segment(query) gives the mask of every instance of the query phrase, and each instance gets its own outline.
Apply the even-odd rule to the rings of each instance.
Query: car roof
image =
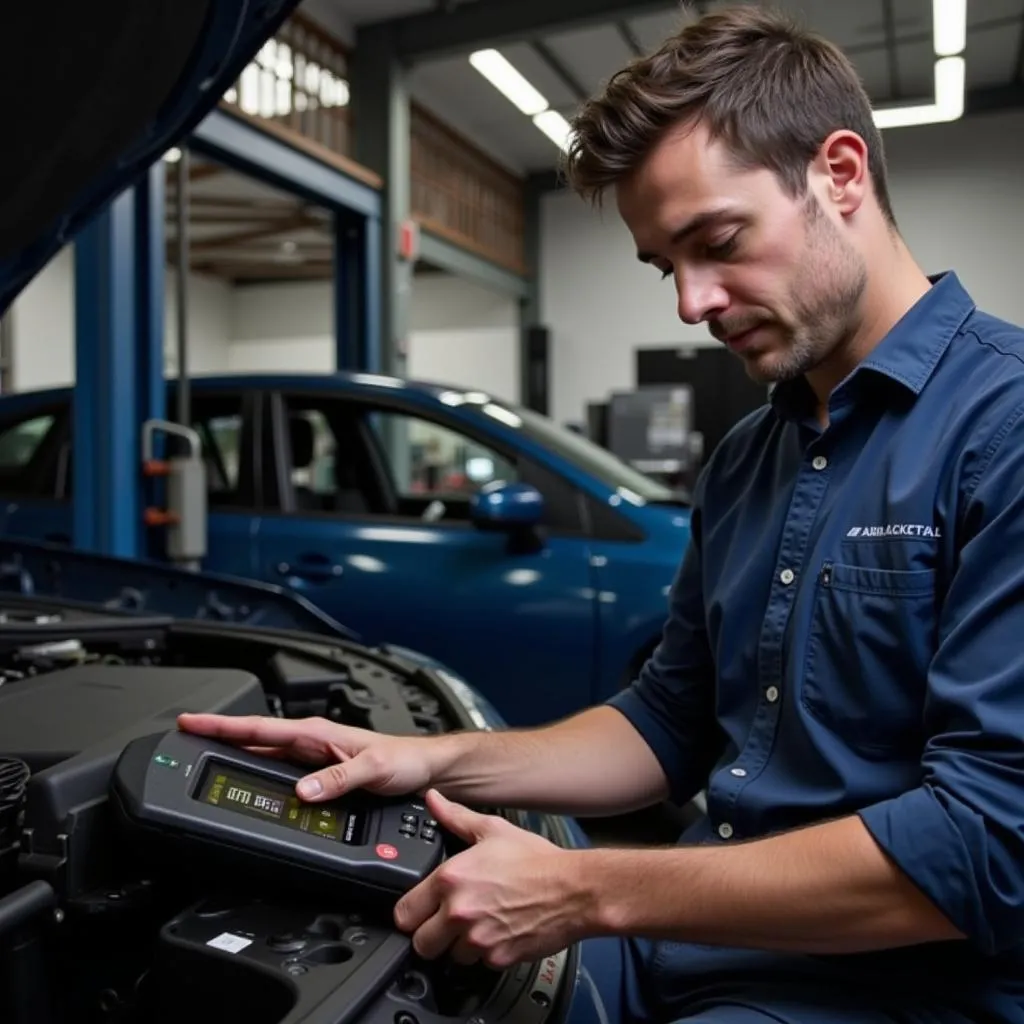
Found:
[[[190,388],[196,392],[226,390],[258,390],[281,389],[322,393],[364,394],[378,397],[390,395],[419,396],[438,401],[453,396],[471,400],[470,405],[493,400],[503,405],[513,405],[477,389],[436,381],[427,381],[360,372],[337,371],[324,373],[222,373],[200,374],[189,378]],[[69,397],[72,389],[68,386],[21,392],[0,398],[0,403],[7,404],[23,399],[26,404],[43,405]],[[176,381],[172,377],[166,382],[171,389],[175,387]]]

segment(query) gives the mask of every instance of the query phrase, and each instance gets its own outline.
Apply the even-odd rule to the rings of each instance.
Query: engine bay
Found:
[[[125,826],[124,793],[144,777],[158,787],[201,761],[184,747],[163,747],[181,711],[323,718],[368,729],[413,735],[493,727],[456,679],[405,652],[366,647],[346,639],[119,613],[28,598],[6,599],[0,613],[0,1019],[7,1024],[113,1024],[244,1021],[248,1024],[498,1024],[541,1024],[566,1018],[579,960],[575,949],[504,971],[420,959],[392,922],[393,896],[359,867],[361,841],[368,860],[387,843],[445,844],[441,857],[455,851],[412,806],[367,806],[329,818],[336,851],[345,846],[349,874],[326,886],[268,840],[257,859],[241,856],[224,829],[206,844],[179,845],[172,815],[143,843]],[[223,783],[247,804],[253,788],[264,810],[283,813],[285,792],[250,784],[262,767],[253,761],[243,777],[240,763],[201,789],[205,806]],[[575,843],[570,827],[559,817],[504,811],[509,819],[566,846]],[[250,821],[225,810],[231,829]],[[395,833],[367,831],[369,820]]]

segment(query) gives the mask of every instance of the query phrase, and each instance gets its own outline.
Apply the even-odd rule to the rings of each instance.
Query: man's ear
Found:
[[[843,217],[847,217],[857,212],[866,198],[870,184],[868,149],[864,140],[856,133],[846,130],[839,130],[830,134],[821,147],[811,166],[811,175],[819,180],[820,198]]]

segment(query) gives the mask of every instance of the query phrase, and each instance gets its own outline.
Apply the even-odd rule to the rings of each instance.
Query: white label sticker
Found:
[[[233,954],[237,954],[253,943],[252,940],[247,938],[229,933],[222,933],[207,943],[207,945]]]

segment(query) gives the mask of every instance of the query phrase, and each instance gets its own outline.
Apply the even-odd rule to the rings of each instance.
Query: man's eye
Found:
[[[738,232],[722,243],[706,246],[706,252],[707,256],[712,259],[725,259],[734,254],[737,244]]]

